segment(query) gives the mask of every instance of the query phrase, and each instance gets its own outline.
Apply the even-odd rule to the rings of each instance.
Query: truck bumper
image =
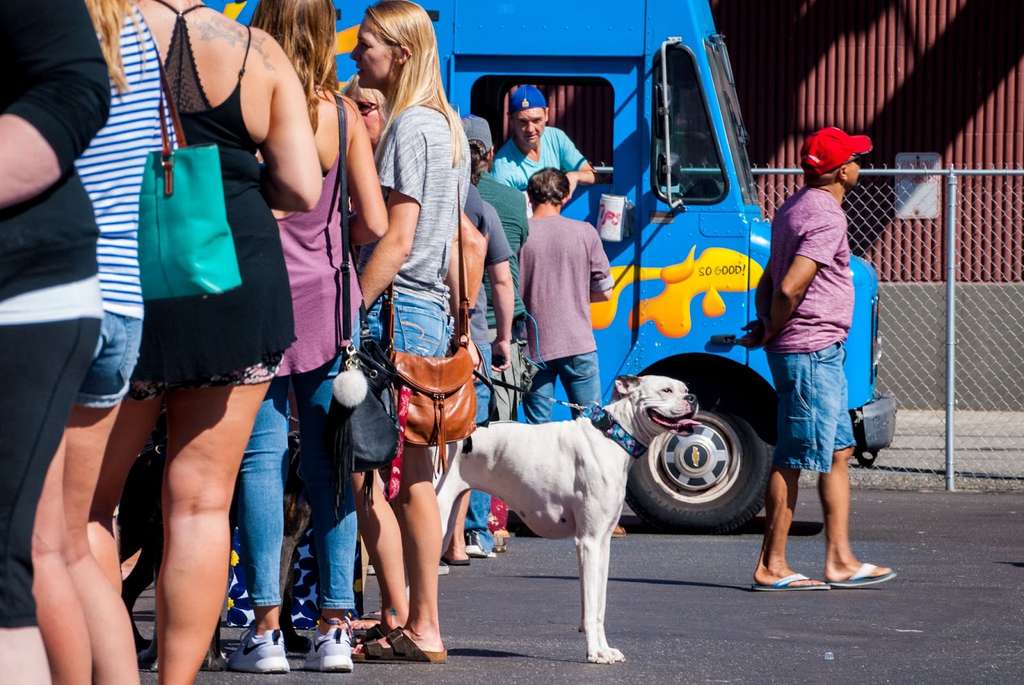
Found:
[[[880,395],[860,408],[850,410],[854,428],[854,434],[857,441],[857,456],[871,454],[870,461],[880,450],[890,446],[894,436],[896,415],[897,411],[895,396],[891,393],[885,392]]]

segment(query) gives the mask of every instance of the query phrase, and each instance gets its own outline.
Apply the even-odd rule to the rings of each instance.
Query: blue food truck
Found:
[[[461,111],[488,119],[499,145],[505,128],[505,98],[516,85],[528,83],[550,90],[571,87],[574,96],[595,103],[573,130],[563,125],[571,137],[602,129],[608,158],[590,160],[598,170],[598,183],[580,190],[566,209],[566,215],[596,223],[601,196],[624,207],[624,230],[604,244],[616,280],[611,300],[591,307],[604,390],[608,397],[615,375],[657,373],[685,380],[700,400],[700,427],[690,436],[670,435],[656,442],[631,471],[627,499],[634,512],[662,529],[725,532],[743,525],[761,509],[775,435],[776,398],[764,352],[733,345],[730,340],[754,315],[754,292],[769,257],[770,225],[763,216],[745,147],[746,136],[724,37],[717,33],[707,0],[563,0],[541,3],[506,0],[421,0],[435,24],[443,75],[450,101]],[[855,257],[851,266],[857,296],[845,364],[859,457],[868,462],[892,439],[895,410],[893,397],[876,395],[878,292],[876,272],[867,262]],[[349,56],[367,0],[336,0],[339,80],[346,81],[355,71]],[[213,1],[209,4],[246,23],[251,17],[256,1],[228,3]]]

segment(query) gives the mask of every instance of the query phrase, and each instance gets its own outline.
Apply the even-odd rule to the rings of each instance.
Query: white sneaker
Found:
[[[344,625],[339,619],[331,619],[331,630],[326,634],[321,633],[318,629],[314,629],[314,635],[310,649],[306,657],[304,669],[325,672],[351,672],[353,668],[350,624],[346,621]]]
[[[290,670],[287,658],[282,635],[280,630],[267,630],[261,635],[256,633],[253,627],[243,634],[238,647],[230,656],[227,661],[228,669],[232,671],[269,674],[276,673],[288,674]]]
[[[478,559],[496,558],[496,554],[492,551],[484,551],[478,531],[471,531],[466,533],[466,545],[465,550],[468,557]]]

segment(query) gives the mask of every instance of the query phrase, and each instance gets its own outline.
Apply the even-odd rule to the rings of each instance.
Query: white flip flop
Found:
[[[795,591],[817,591],[829,589],[829,584],[825,583],[808,585],[793,585],[793,583],[801,581],[812,580],[803,574],[796,573],[785,577],[771,584],[751,584],[751,591],[768,592]]]
[[[843,581],[830,581],[829,584],[832,588],[845,589],[851,589],[883,583],[893,579],[898,575],[895,571],[878,575],[872,575],[879,567],[876,565],[868,563],[863,563],[857,571],[847,579]]]

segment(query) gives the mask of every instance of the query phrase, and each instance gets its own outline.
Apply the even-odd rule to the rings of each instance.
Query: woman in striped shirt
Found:
[[[104,314],[92,364],[81,386],[65,431],[64,454],[57,453],[47,478],[36,521],[36,537],[44,539],[50,551],[63,549],[65,565],[42,566],[52,571],[37,574],[35,590],[40,625],[55,682],[139,683],[131,624],[120,594],[119,561],[110,521],[97,522],[93,541],[100,543],[91,551],[87,527],[95,492],[118,498],[129,464],[104,464],[104,453],[140,350],[143,310],[137,253],[138,204],[143,173],[148,153],[161,147],[159,103],[160,91],[159,52],[143,18],[131,0],[86,0],[108,67],[111,86],[111,107],[108,121],[75,164],[92,204],[100,233],[96,250]]]

